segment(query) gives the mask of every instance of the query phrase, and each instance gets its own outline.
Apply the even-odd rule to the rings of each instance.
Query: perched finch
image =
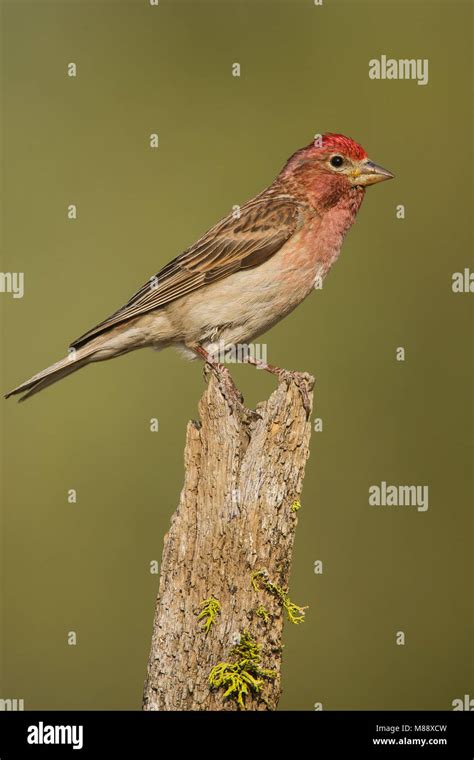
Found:
[[[240,216],[229,215],[213,227],[194,244],[165,266],[136,292],[124,306],[72,343],[68,356],[39,373],[12,390],[7,396],[23,393],[22,401],[64,377],[91,363],[112,358],[142,347],[160,349],[171,346],[181,349],[189,358],[199,356],[216,368],[216,351],[248,343],[269,329],[302,302],[325,276],[338,257],[344,237],[353,223],[363,200],[366,186],[392,178],[393,174],[369,160],[363,148],[351,139],[339,134],[327,133],[320,139],[294,153],[270,186],[240,208]],[[265,365],[264,369],[279,372],[278,368]]]

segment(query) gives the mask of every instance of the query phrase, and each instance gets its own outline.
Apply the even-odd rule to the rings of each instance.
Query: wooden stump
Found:
[[[287,372],[269,399],[257,406],[257,414],[247,414],[245,408],[228,400],[230,394],[220,378],[212,375],[199,407],[201,421],[188,423],[185,451],[185,479],[178,506],[165,539],[149,660],[143,700],[143,710],[275,710],[281,691],[280,676],[283,622],[288,616],[301,623],[305,610],[291,603],[288,594],[292,549],[311,429],[300,388],[304,390],[312,403],[313,377]]]

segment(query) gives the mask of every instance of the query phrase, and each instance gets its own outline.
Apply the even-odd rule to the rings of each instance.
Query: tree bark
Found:
[[[275,710],[281,691],[280,675],[283,625],[286,616],[302,623],[305,610],[290,603],[288,588],[293,543],[311,431],[308,404],[312,403],[313,378],[305,374],[286,372],[270,398],[251,413],[242,406],[219,376],[212,374],[199,406],[201,422],[189,422],[185,450],[185,479],[179,503],[164,541],[160,578],[143,701],[143,710]]]

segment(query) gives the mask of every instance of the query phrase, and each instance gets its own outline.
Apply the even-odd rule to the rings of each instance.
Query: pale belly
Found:
[[[239,272],[197,291],[167,307],[167,314],[182,338],[182,342],[188,345],[199,342],[208,350],[214,344],[233,345],[239,343],[247,343],[264,333],[298,306],[313,290],[316,278],[321,271],[321,265],[317,260],[315,252],[304,248],[304,241],[299,233],[270,259],[260,266]]]

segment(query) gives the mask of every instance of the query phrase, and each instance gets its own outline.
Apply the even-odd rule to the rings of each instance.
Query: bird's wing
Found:
[[[73,342],[70,347],[77,348],[97,335],[122,322],[163,306],[183,296],[240,270],[260,265],[278,251],[300,226],[301,216],[304,206],[290,195],[260,196],[241,207],[239,219],[229,215],[211,229],[192,246],[165,266],[136,292],[124,306]]]

